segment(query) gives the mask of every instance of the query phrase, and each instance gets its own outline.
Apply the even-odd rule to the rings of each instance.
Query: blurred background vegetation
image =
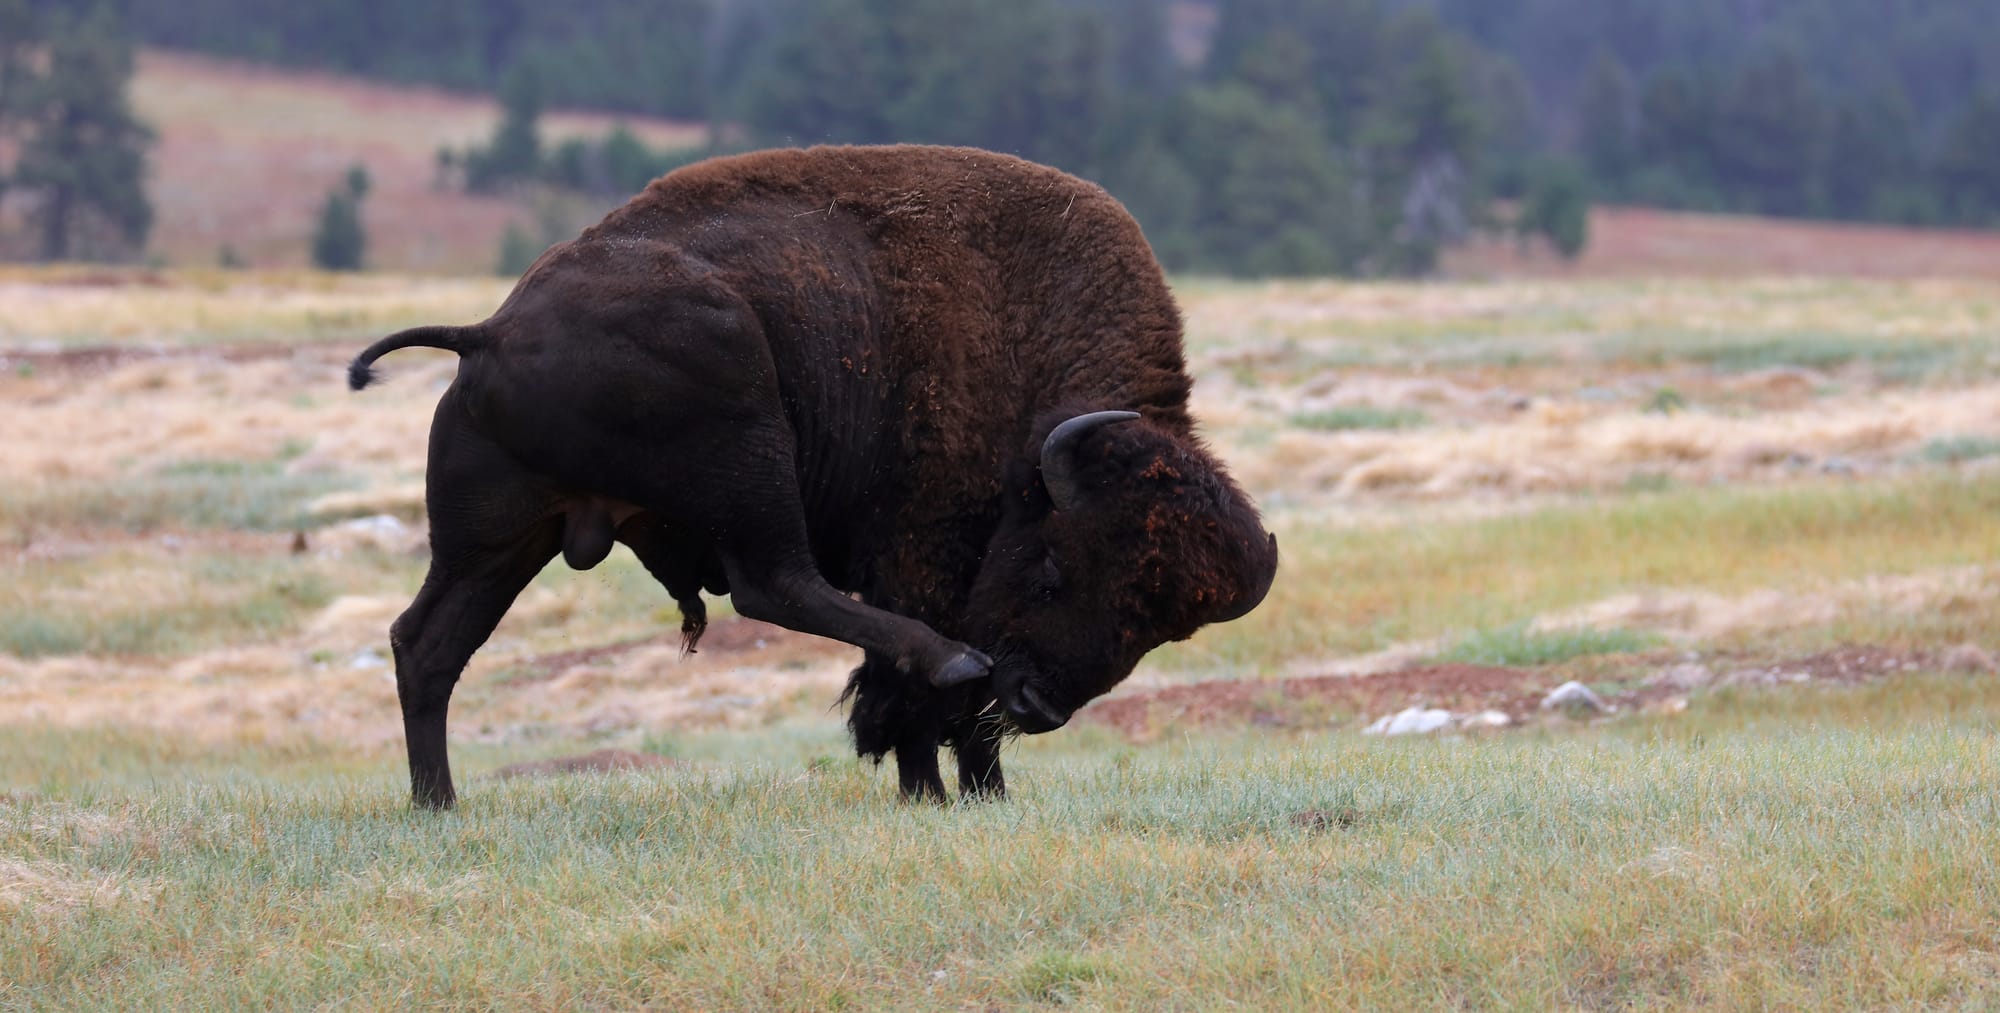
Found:
[[[713,151],[779,144],[912,141],[977,145],[1049,163],[1099,181],[1132,207],[1170,269],[1240,275],[1420,275],[1434,270],[1441,249],[1479,231],[1519,230],[1570,256],[1583,247],[1590,202],[1922,225],[2000,224],[2000,23],[1987,0],[1935,0],[1914,6],[1855,0],[1026,0],[580,0],[557,5],[516,0],[370,0],[272,5],[261,0],[125,0],[79,15],[76,1],[0,0],[0,169],[20,200],[32,200],[44,259],[142,247],[149,219],[134,184],[147,136],[102,82],[129,78],[132,43],[500,95],[509,117],[487,144],[438,150],[438,179],[479,194],[528,185],[593,194],[609,207],[664,170]],[[705,122],[707,147],[656,151],[627,131],[547,145],[535,125],[548,105]],[[540,244],[516,229],[499,259],[503,271],[531,257]]]

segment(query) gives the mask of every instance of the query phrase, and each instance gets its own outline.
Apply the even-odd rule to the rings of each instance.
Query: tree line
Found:
[[[542,105],[575,105],[708,120],[715,149],[773,144],[904,141],[974,144],[1053,164],[1099,181],[1130,206],[1171,268],[1241,274],[1412,274],[1431,270],[1442,247],[1477,229],[1521,228],[1572,254],[1583,245],[1591,199],[1685,208],[1937,224],[2000,225],[2000,23],[1983,0],[1931,0],[1916,6],[1846,0],[1151,0],[579,0],[555,6],[518,0],[355,0],[336,6],[231,0],[130,5],[132,29],[150,43],[502,93],[510,124],[486,146],[440,154],[440,177],[479,191],[527,181],[616,198],[700,152],[651,152],[627,132],[545,149],[532,127]]]

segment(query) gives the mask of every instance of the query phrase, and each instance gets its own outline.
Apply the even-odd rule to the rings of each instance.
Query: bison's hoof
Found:
[[[930,679],[933,685],[940,688],[947,688],[985,677],[989,674],[993,663],[989,657],[976,650],[969,648],[953,658],[933,673]]]

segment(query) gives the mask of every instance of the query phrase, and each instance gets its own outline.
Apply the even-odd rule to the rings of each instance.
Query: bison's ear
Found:
[[[1085,498],[1075,457],[1082,440],[1091,432],[1106,425],[1139,419],[1139,413],[1128,411],[1097,411],[1073,417],[1056,426],[1043,443],[1040,455],[1042,477],[1055,509],[1059,511],[1071,510],[1081,504]]]

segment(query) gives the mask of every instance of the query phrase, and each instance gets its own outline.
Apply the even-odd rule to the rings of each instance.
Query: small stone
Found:
[[[1540,704],[1541,709],[1585,710],[1597,713],[1609,713],[1612,708],[1591,689],[1579,682],[1571,681],[1563,684],[1548,694]]]
[[[1713,671],[1706,666],[1695,662],[1684,662],[1664,669],[1646,678],[1642,684],[1648,687],[1664,687],[1683,692],[1699,689],[1714,681],[1716,677]]]
[[[349,657],[348,665],[351,669],[362,670],[386,667],[388,663],[381,653],[373,648],[363,648]]]
[[[1392,736],[1433,732],[1452,725],[1453,715],[1448,711],[1413,706],[1395,714],[1383,717],[1363,730],[1363,734]]]
[[[1689,707],[1689,700],[1684,696],[1672,696],[1657,701],[1647,706],[1646,710],[1650,713],[1670,716],[1685,713]]]
[[[1996,662],[1991,654],[1976,644],[1964,643],[1947,650],[1941,661],[1941,666],[1945,672],[1959,674],[1988,674],[1996,671]]]
[[[1459,727],[1469,729],[1491,729],[1509,727],[1513,722],[1512,718],[1503,711],[1489,709],[1461,717],[1458,721]]]

